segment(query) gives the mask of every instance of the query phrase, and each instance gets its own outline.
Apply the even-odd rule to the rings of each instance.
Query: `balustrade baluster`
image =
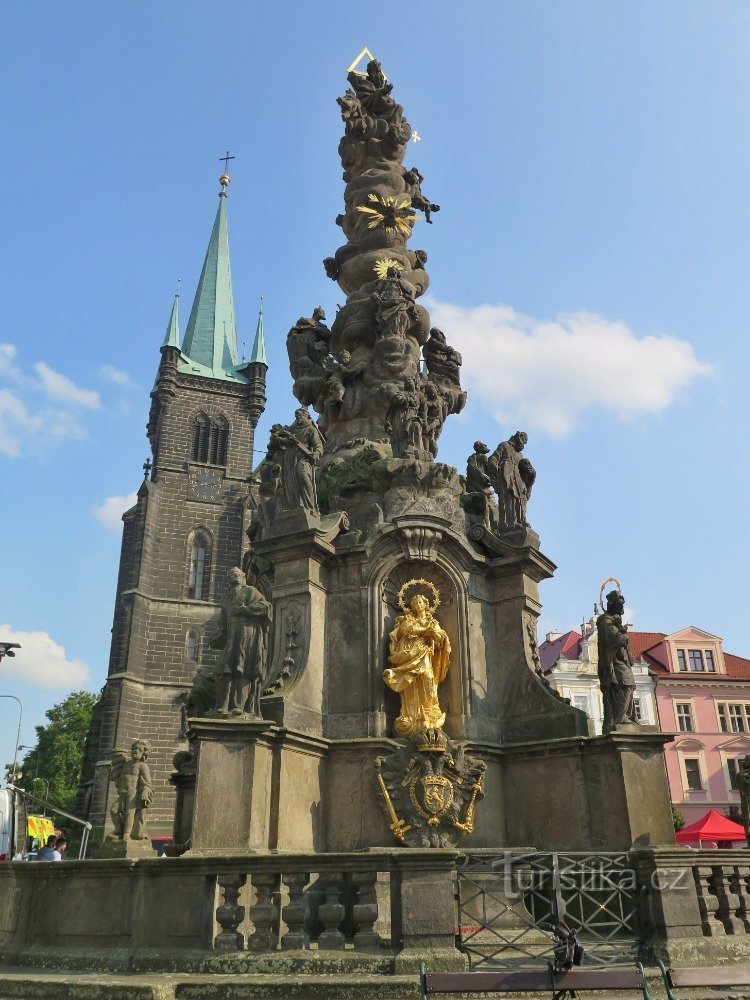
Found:
[[[256,952],[272,952],[276,950],[278,943],[277,927],[278,923],[278,908],[273,899],[277,881],[277,876],[271,873],[256,873],[251,876],[251,881],[256,893],[256,901],[249,909],[249,914],[254,926],[254,931],[248,938],[247,946],[249,950]]]
[[[221,874],[216,877],[223,894],[223,902],[216,908],[216,919],[222,929],[215,939],[214,945],[217,950],[243,950],[244,944],[244,937],[237,929],[245,914],[245,907],[237,904],[240,891],[246,881],[246,876],[242,874]]]
[[[281,941],[282,948],[286,950],[301,950],[308,949],[310,945],[310,939],[304,928],[304,924],[306,912],[306,904],[303,894],[304,889],[309,881],[309,873],[295,873],[283,876],[283,882],[289,889],[289,903],[282,908],[282,917],[288,928]]]
[[[380,937],[374,929],[374,925],[378,918],[378,907],[375,886],[377,876],[376,872],[354,872],[352,876],[357,892],[357,898],[352,910],[353,919],[358,928],[354,935],[353,941],[355,949],[362,950],[377,949],[380,944]]]
[[[323,932],[319,935],[318,942],[319,949],[332,950],[340,950],[344,948],[344,935],[339,929],[345,913],[345,907],[340,901],[343,879],[343,873],[327,873],[320,876],[324,882],[326,896],[325,901],[318,908],[318,918],[324,926]]]
[[[732,869],[725,870],[723,866],[717,865],[713,870],[714,891],[718,900],[718,908],[716,916],[721,921],[726,934],[735,934],[742,929],[741,923],[735,916],[740,904],[739,896],[734,892],[732,885]]]
[[[723,926],[717,916],[718,901],[716,897],[712,867],[697,865],[693,869],[697,892],[699,909],[701,916],[701,923],[704,936],[713,936],[723,931]]]

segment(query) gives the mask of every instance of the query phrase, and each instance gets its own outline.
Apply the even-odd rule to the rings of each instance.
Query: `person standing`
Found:
[[[61,861],[62,857],[60,851],[56,848],[58,838],[53,834],[47,838],[45,846],[40,849],[36,856],[36,860],[41,861]]]

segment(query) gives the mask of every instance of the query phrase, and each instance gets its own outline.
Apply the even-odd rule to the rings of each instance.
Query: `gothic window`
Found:
[[[211,421],[205,413],[199,413],[194,420],[192,430],[192,448],[191,455],[192,461],[217,465],[226,465],[229,427],[226,419],[222,416],[218,416]]]
[[[226,465],[226,461],[228,430],[228,425],[226,420],[222,417],[218,417],[211,424],[209,460],[211,464],[220,465]]]
[[[202,600],[208,599],[208,590],[210,551],[209,542],[203,534],[197,532],[193,537],[189,552],[188,575],[188,588],[187,597]]]
[[[187,633],[186,638],[185,655],[188,660],[194,662],[198,662],[198,634],[194,629],[190,629]]]
[[[193,426],[192,453],[192,460],[199,462],[208,462],[210,430],[210,425],[208,417],[204,414],[200,412],[195,419]]]

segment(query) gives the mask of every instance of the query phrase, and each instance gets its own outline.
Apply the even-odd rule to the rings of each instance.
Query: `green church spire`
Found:
[[[179,290],[175,294],[168,325],[162,347],[174,347],[179,349],[180,345],[179,324]]]
[[[267,366],[268,364],[265,345],[263,319],[262,300],[259,311],[255,337],[252,349],[249,363],[260,363]]]
[[[233,301],[226,212],[226,188],[230,182],[226,172],[220,179],[222,189],[219,195],[219,204],[195,297],[188,322],[182,347],[183,358],[178,370],[215,378],[244,381],[244,377],[237,373],[237,339]]]

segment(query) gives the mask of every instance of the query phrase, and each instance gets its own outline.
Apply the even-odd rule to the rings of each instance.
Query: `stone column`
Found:
[[[462,970],[468,965],[467,957],[456,949],[457,910],[455,897],[456,861],[460,855],[453,850],[400,850],[395,854],[393,874],[397,887],[393,903],[392,922],[394,943],[398,946],[399,939],[403,951],[396,957],[395,972],[400,973],[417,971],[420,963],[424,961],[430,971]]]
[[[197,750],[197,765],[191,856],[268,850],[272,805],[272,767],[274,727],[268,722],[246,718],[202,718],[188,720]]]

